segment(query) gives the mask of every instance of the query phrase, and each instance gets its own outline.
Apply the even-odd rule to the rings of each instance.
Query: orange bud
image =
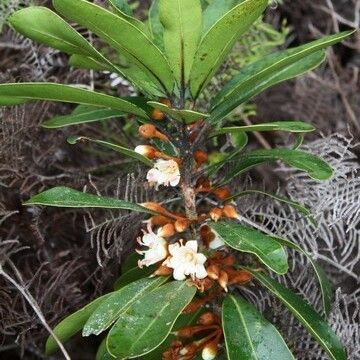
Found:
[[[218,339],[214,339],[216,340],[212,341],[205,346],[202,351],[202,359],[205,360],[212,360],[216,358],[218,350]]]
[[[198,319],[197,323],[203,325],[207,326],[208,325],[213,325],[216,321],[217,323],[217,318],[215,314],[211,312],[207,312],[203,314],[202,314]]]
[[[209,265],[206,270],[209,278],[215,280],[219,280],[220,270],[219,266],[215,265]]]
[[[252,279],[252,274],[247,271],[243,270],[240,270],[236,272],[236,274],[231,276],[229,280],[229,283],[230,285],[235,284],[242,284],[250,282]]]
[[[157,215],[150,218],[150,223],[155,226],[163,226],[171,222],[171,219],[162,215]]]
[[[209,213],[210,216],[213,221],[217,222],[222,216],[222,209],[218,208],[212,208]]]
[[[229,189],[225,187],[224,187],[216,189],[214,192],[213,192],[216,197],[221,200],[224,200],[230,197],[231,197],[231,193]]]
[[[165,113],[158,109],[153,109],[151,113],[151,118],[154,120],[160,121],[165,119]]]
[[[162,98],[160,101],[160,102],[168,107],[171,107],[172,105],[170,99],[166,98]]]
[[[215,235],[211,230],[209,226],[205,225],[203,225],[200,229],[200,238],[202,242],[207,248],[209,247],[211,242],[215,239]]]
[[[158,234],[159,236],[164,237],[170,237],[174,235],[176,233],[174,224],[170,223],[168,223],[159,229]]]
[[[147,202],[145,203],[141,203],[140,205],[150,210],[157,212],[162,212],[166,211],[161,205],[155,202]]]
[[[140,154],[150,159],[153,159],[157,157],[158,150],[155,148],[149,145],[138,145],[134,150],[135,152]]]
[[[204,177],[200,177],[197,181],[196,184],[196,188],[205,189],[210,189],[211,187],[211,181],[208,179]]]
[[[224,271],[221,270],[220,273],[218,281],[219,284],[227,293],[228,291],[227,287],[228,283],[228,274]]]
[[[236,260],[234,256],[231,255],[229,256],[224,257],[221,261],[222,265],[227,266],[233,266],[235,264]]]
[[[163,265],[162,265],[150,276],[167,276],[172,274],[173,270],[173,269],[167,267]]]
[[[235,207],[232,205],[225,205],[222,210],[223,210],[223,215],[228,218],[238,219],[238,214]]]
[[[177,219],[174,224],[175,228],[175,230],[179,233],[181,233],[185,231],[189,228],[190,224],[189,220],[185,219]]]
[[[168,139],[168,137],[157,130],[155,126],[151,124],[145,124],[139,127],[139,135],[140,135],[145,138],[149,139],[153,138],[157,138],[161,140],[167,141]]]
[[[208,159],[208,155],[205,151],[199,150],[194,153],[194,158],[196,163],[198,167],[202,166]]]

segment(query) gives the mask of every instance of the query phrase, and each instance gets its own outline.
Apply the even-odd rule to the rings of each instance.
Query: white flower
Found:
[[[215,238],[210,242],[209,247],[210,249],[215,250],[221,247],[225,246],[225,244],[224,242],[217,233],[213,230],[212,231],[215,236]]]
[[[187,241],[184,246],[182,240],[179,241],[181,242],[169,245],[169,252],[171,256],[166,260],[163,264],[168,267],[174,269],[173,274],[174,279],[179,280],[183,280],[190,275],[194,279],[203,279],[208,276],[204,265],[207,259],[202,253],[198,253],[198,245],[197,241],[193,240]]]
[[[144,255],[144,259],[138,261],[138,265],[141,269],[144,266],[148,267],[149,266],[157,263],[165,259],[168,255],[168,244],[166,240],[162,237],[152,232],[150,225],[148,228],[149,233],[144,232],[143,238],[138,238],[138,243],[143,246],[148,247],[148,250],[140,251],[141,250],[136,250],[139,254]]]
[[[147,176],[147,180],[151,183],[157,186],[162,185],[168,186],[170,185],[174,187],[178,185],[180,180],[180,172],[179,167],[176,161],[172,160],[164,160],[160,159],[156,161],[154,168],[148,171]]]

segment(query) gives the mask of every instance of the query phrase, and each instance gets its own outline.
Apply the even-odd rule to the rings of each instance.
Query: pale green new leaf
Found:
[[[206,118],[210,115],[191,110],[183,110],[175,109],[171,108],[164,104],[154,101],[148,101],[147,104],[152,107],[160,110],[174,119],[180,121],[187,123],[192,123]]]
[[[281,121],[277,122],[274,122],[258,124],[242,126],[230,127],[225,127],[215,130],[211,134],[211,136],[217,136],[223,134],[229,133],[231,134],[245,132],[251,132],[256,131],[260,132],[269,131],[285,131],[295,133],[299,133],[310,132],[315,130],[314,126],[305,122],[299,121]]]
[[[120,316],[123,313],[135,302],[162,284],[168,278],[160,277],[156,277],[154,278],[145,278],[131,283],[114,292],[104,301],[99,305],[86,322],[82,332],[83,336],[98,335],[110,327]]]
[[[201,91],[211,79],[218,69],[238,39],[254,22],[262,13],[268,4],[268,0],[247,0],[233,8],[218,20],[203,37],[196,52],[190,75],[190,87],[193,98],[197,98]]]
[[[74,313],[67,317],[58,324],[53,330],[54,333],[62,344],[66,342],[73,336],[80,332],[84,325],[91,315],[97,308],[101,304],[113,293],[109,293],[98,298],[93,301]],[[55,340],[51,335],[47,340],[45,347],[45,351],[47,355],[51,355],[58,349],[58,345]]]
[[[273,238],[247,226],[232,222],[219,222],[215,223],[211,223],[210,226],[219,236],[223,242],[232,248],[242,252],[251,253],[258,257],[260,261],[273,271],[279,274],[285,274],[288,270],[287,255],[282,245],[281,245]]]
[[[11,101],[19,100],[19,103],[23,103],[34,100],[43,100],[73,103],[109,108],[122,111],[126,113],[131,113],[139,116],[143,118],[148,118],[147,113],[139,106],[137,101],[132,98],[123,98],[115,97],[81,88],[76,86],[65,85],[54,83],[16,83],[0,84],[0,99],[9,99],[9,102],[2,105],[12,105]]]
[[[110,331],[107,338],[107,346],[109,353],[115,357],[124,358],[135,358],[146,354],[150,352],[158,346],[166,339],[180,314],[193,298],[196,292],[196,288],[189,286],[186,281],[173,281],[154,290],[132,304],[120,317]]]
[[[254,360],[295,360],[278,330],[267,320],[262,315],[254,306],[244,299],[230,295],[225,298],[222,307],[222,323],[224,334],[226,350],[229,360],[249,359]]]
[[[55,187],[38,194],[34,196],[23,204],[26,205],[42,205],[55,207],[76,208],[97,208],[118,209],[122,209],[151,214],[155,214],[154,212],[143,207],[137,204],[113,198],[94,195],[82,192],[66,187],[61,186],[59,187]]]
[[[47,128],[58,128],[75,125],[104,120],[109,119],[122,117],[124,116],[124,112],[118,110],[106,109],[102,109],[98,107],[89,106],[83,105],[78,105],[75,109],[71,114],[62,116],[58,116],[51,119],[47,120],[41,124],[42,127]]]
[[[222,184],[228,183],[233,178],[241,174],[258,165],[278,160],[280,160],[292,167],[307,172],[310,177],[316,180],[327,180],[332,176],[333,172],[332,168],[323,160],[317,156],[299,150],[283,149],[267,149],[263,150],[258,150],[241,155],[240,161],[233,169],[227,173],[222,182]]]
[[[159,10],[159,0],[153,0],[151,6],[149,10],[149,13],[148,24],[151,35],[154,42],[161,50],[164,50],[164,44],[163,35],[164,29],[162,23],[161,25]]]
[[[200,39],[202,28],[202,12],[200,0],[160,0],[159,4],[160,16],[160,20],[164,28],[163,33],[164,45],[166,54],[179,86],[184,89],[188,80],[195,53]]]
[[[128,157],[132,158],[141,162],[150,167],[154,166],[153,162],[146,157],[138,153],[131,149],[115,144],[106,141],[93,139],[87,137],[81,136],[70,136],[67,141],[71,144],[75,144],[80,141],[86,141],[95,143],[99,145],[115,151],[120,153]]]
[[[126,20],[97,5],[84,0],[54,0],[53,3],[56,10],[69,19],[87,28],[103,39],[123,56],[127,58],[130,63],[135,65],[145,72],[148,78],[158,86],[160,90],[171,93],[174,86],[174,78],[172,72],[168,63],[164,56],[147,35],[137,27],[130,23]]]
[[[19,10],[9,17],[9,22],[16,31],[33,40],[57,49],[69,54],[78,54],[91,57],[96,60],[103,60],[104,58],[88,41],[59,16],[48,8],[37,6],[32,6]]]
[[[347,358],[345,350],[339,339],[331,328],[317,312],[306,302],[299,296],[279,283],[263,273],[251,270],[248,269],[254,277],[257,280],[264,286],[276,297],[281,300],[284,304],[292,313],[313,336],[321,346],[327,353],[332,360],[346,360]]]

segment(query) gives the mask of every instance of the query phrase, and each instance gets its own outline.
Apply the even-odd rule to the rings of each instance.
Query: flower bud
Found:
[[[160,102],[168,107],[171,107],[172,105],[170,99],[166,98],[161,98]]]
[[[217,222],[222,216],[222,209],[218,208],[212,208],[209,213],[210,216],[213,221]]]
[[[189,228],[190,223],[189,220],[185,219],[177,219],[174,224],[176,232],[181,233],[185,231]]]
[[[245,270],[238,270],[240,271],[236,271],[236,273],[231,276],[230,275],[229,283],[230,285],[235,284],[244,284],[250,282],[252,279],[252,274],[249,272]]]
[[[151,275],[151,277],[158,276],[167,276],[172,274],[173,271],[174,270],[163,265],[160,265],[158,269]]]
[[[220,271],[220,270],[219,266],[215,265],[209,265],[206,270],[210,279],[217,280],[219,279]]]
[[[216,358],[218,350],[218,342],[217,340],[209,343],[203,348],[202,353],[202,359],[205,360],[212,360]]]
[[[228,218],[238,219],[238,214],[235,207],[232,205],[225,205],[222,210],[223,210],[223,215]]]
[[[169,223],[165,225],[158,230],[157,234],[162,237],[170,237],[174,235],[176,231],[175,232],[175,228],[174,224],[170,223]]]
[[[202,177],[201,177],[197,180],[196,184],[196,188],[201,189],[205,189],[207,190],[211,188],[211,182],[208,178]]]
[[[160,110],[155,108],[155,109],[152,110],[151,115],[151,119],[158,121],[160,121],[165,119],[165,113]]]
[[[197,322],[198,324],[206,326],[211,325],[213,325],[217,320],[217,318],[215,314],[211,312],[207,312],[203,314],[199,317],[199,318]]]
[[[172,220],[169,218],[165,216],[161,215],[158,215],[151,217],[149,223],[150,221],[151,225],[158,226],[163,226],[171,222]]]
[[[207,153],[205,151],[199,150],[194,153],[194,158],[196,163],[198,167],[202,166],[207,161],[208,157]]]
[[[224,200],[230,197],[231,197],[231,193],[229,189],[225,187],[224,187],[216,189],[214,192],[213,192],[216,197],[221,200]]]
[[[144,156],[150,159],[153,159],[157,157],[158,150],[151,146],[147,145],[138,145],[134,150],[135,152]]]
[[[218,282],[221,287],[227,292],[228,292],[227,286],[228,284],[228,274],[224,271],[221,270],[219,276]]]
[[[157,130],[155,126],[151,124],[144,124],[139,127],[139,135],[147,139],[156,138],[166,141],[168,140],[168,137]]]

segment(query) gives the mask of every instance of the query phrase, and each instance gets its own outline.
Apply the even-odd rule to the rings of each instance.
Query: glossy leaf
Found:
[[[107,346],[108,350],[113,356],[123,358],[132,358],[147,354],[161,344],[168,336],[175,322],[187,304],[189,304],[196,292],[196,288],[188,285],[186,281],[181,282],[173,281],[154,290],[135,302],[127,311],[122,314],[111,330],[107,338]]]
[[[156,109],[158,109],[167,114],[172,118],[179,121],[183,121],[186,123],[192,123],[205,118],[209,116],[209,115],[191,110],[180,110],[171,108],[161,103],[153,101],[148,101],[147,104]]]
[[[260,132],[269,131],[285,131],[295,133],[299,133],[310,132],[315,130],[314,126],[305,122],[299,121],[278,121],[280,122],[275,122],[258,124],[252,125],[232,127],[224,127],[214,131],[211,134],[211,136],[216,136],[229,133],[232,134],[256,131]]]
[[[96,309],[90,316],[85,325],[82,332],[83,336],[98,335],[110,327],[120,316],[123,313],[134,303],[166,281],[166,278],[162,277],[158,277],[154,278],[145,278],[131,283],[114,292],[104,301]]]
[[[83,105],[79,105],[71,114],[62,116],[58,116],[48,120],[42,123],[41,126],[45,128],[58,128],[75,125],[93,122],[114,118],[118,118],[124,116],[124,114],[122,111],[109,109],[102,109],[98,107],[89,106]]]
[[[132,16],[132,12],[130,7],[126,0],[109,0],[107,1],[111,4],[114,11],[117,15],[130,23],[138,28],[143,32],[145,33],[147,32],[147,28],[145,24],[136,18]]]
[[[243,2],[245,0],[214,0],[207,5],[205,10],[203,14],[203,33],[205,33],[222,17],[235,6]]]
[[[130,23],[126,20],[112,13],[97,5],[84,0],[54,0],[53,3],[56,10],[67,18],[84,26],[101,38],[128,59],[130,63],[134,64],[147,74],[149,78],[163,90],[170,93],[174,85],[174,78],[168,63],[159,49],[154,44],[147,35],[143,33],[140,29]]]
[[[239,251],[253,254],[271,270],[279,274],[285,274],[288,270],[287,255],[282,245],[279,244],[275,239],[256,230],[246,226],[233,222],[218,222],[216,223],[211,223],[211,227],[228,246]]]
[[[0,98],[4,96],[10,99],[23,99],[23,102],[27,102],[33,100],[43,100],[65,102],[109,108],[137,115],[144,118],[148,118],[147,113],[133,102],[132,98],[126,98],[124,99],[103,94],[84,89],[74,86],[51,83],[43,83],[20,83],[0,84]]]
[[[154,166],[153,162],[146,157],[138,153],[131,149],[126,148],[122,146],[105,141],[93,139],[87,137],[81,136],[73,136],[67,139],[70,144],[74,144],[80,141],[81,142],[86,141],[95,143],[103,147],[113,150],[122,154],[126,156],[141,162],[150,167]]]
[[[262,13],[268,4],[268,0],[247,0],[233,8],[217,21],[202,38],[193,63],[190,76],[190,87],[193,98],[197,98],[201,91],[211,79],[218,69],[238,39],[253,23]]]
[[[226,200],[226,201],[245,196],[254,194],[258,194],[266,196],[274,199],[277,201],[284,203],[297,210],[301,213],[306,216],[311,216],[311,211],[307,208],[299,203],[288,198],[274,194],[258,190],[246,190],[244,191],[236,194],[227,199]],[[311,222],[315,222],[313,218]]]
[[[179,86],[184,89],[189,77],[191,68],[200,38],[202,30],[202,12],[200,0],[160,0],[159,4],[160,16],[160,20],[164,28],[163,33],[164,45],[166,54]]]
[[[69,54],[78,54],[91,57],[98,60],[103,60],[104,58],[90,43],[57,14],[47,8],[39,6],[31,6],[17,11],[7,19],[13,28],[18,32],[31,39],[38,42],[60,50]]]
[[[162,23],[161,25],[159,10],[159,0],[153,0],[151,6],[149,10],[149,15],[148,24],[151,35],[154,42],[162,51],[164,48],[164,44],[163,35],[164,29]]]
[[[28,100],[17,97],[7,96],[0,96],[0,106],[10,106],[19,105],[24,103]]]
[[[113,198],[94,195],[75,190],[67,187],[60,186],[45,191],[34,196],[23,204],[26,205],[42,205],[55,207],[76,208],[98,208],[119,209],[123,209],[145,213],[154,214],[154,212],[143,207],[137,204]]]
[[[61,343],[65,343],[67,341],[76,334],[81,331],[86,322],[99,305],[109,297],[113,293],[109,293],[98,298],[79,310],[67,317],[58,324],[53,330],[54,334],[57,336]],[[51,355],[58,349],[58,345],[51,335],[47,340],[45,348],[46,355]]]
[[[275,360],[296,360],[288,348],[284,340],[276,328],[260,314],[255,307],[244,299],[230,295],[225,298],[222,307],[222,323],[228,360],[250,359],[259,360],[267,360],[271,359]]]
[[[281,300],[284,304],[311,334],[326,352],[332,360],[346,360],[347,358],[345,350],[339,339],[331,328],[313,308],[299,296],[268,276],[262,273],[250,270],[255,279],[257,280],[265,287],[276,297]]]
[[[113,286],[114,290],[118,290],[134,281],[136,281],[142,278],[150,276],[156,269],[156,266],[152,266],[141,268],[140,269],[137,265],[122,274],[115,282]]]
[[[302,74],[318,66],[325,58],[324,49],[342,40],[350,35],[353,31],[348,31],[323,38],[301,46],[276,53],[271,54],[260,60],[243,68],[219,93],[212,102],[211,121],[215,122],[223,118],[238,106],[255,95],[269,87]]]
[[[291,248],[305,255],[309,261],[314,271],[319,283],[322,297],[322,302],[324,311],[327,316],[330,314],[332,302],[333,293],[332,286],[324,271],[318,263],[305,251],[298,245],[286,239],[279,237],[274,237],[274,239],[280,244]]]
[[[116,69],[110,66],[104,62],[98,61],[90,57],[82,55],[76,54],[74,54],[70,56],[68,64],[76,68],[99,71],[107,71],[111,72],[118,69]]]
[[[104,338],[101,343],[97,351],[95,360],[116,360],[116,358],[110,355],[106,347],[106,338]]]
[[[258,165],[278,160],[285,162],[286,164],[299,170],[307,172],[310,177],[316,180],[326,180],[330,178],[333,173],[332,169],[325,161],[314,155],[299,150],[281,149],[267,149],[265,150],[258,150],[251,152],[242,155],[239,163],[235,166],[233,170],[227,173],[222,183],[224,184],[228,182],[233,178],[241,174]]]

